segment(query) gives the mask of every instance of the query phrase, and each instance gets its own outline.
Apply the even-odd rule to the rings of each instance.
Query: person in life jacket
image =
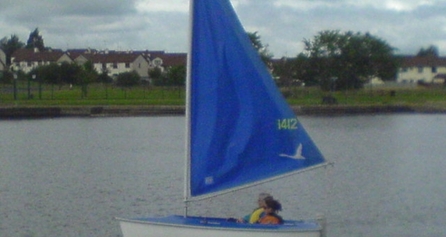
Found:
[[[266,207],[265,200],[268,199],[273,199],[273,197],[268,193],[260,193],[257,201],[258,205],[259,206],[250,213],[242,218],[237,219],[237,222],[240,223],[248,223],[253,224],[258,222],[260,218],[264,216],[265,215],[264,208]]]
[[[261,224],[283,224],[283,220],[282,217],[277,214],[282,208],[280,202],[276,200],[272,199],[266,199],[265,201],[266,207],[264,208],[265,214],[264,216],[259,219],[258,223]]]

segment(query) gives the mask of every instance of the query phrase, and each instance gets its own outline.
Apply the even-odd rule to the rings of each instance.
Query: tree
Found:
[[[368,33],[364,34],[351,32],[341,33],[338,31],[322,31],[317,34],[313,40],[304,39],[305,49],[306,54],[309,56],[310,66],[313,71],[315,80],[319,82],[322,88],[327,90],[333,88],[334,84],[337,89],[342,89],[361,88],[365,82],[369,81],[372,77],[379,77],[384,80],[390,80],[394,79],[397,69],[397,61],[393,54],[395,49],[388,44],[383,40],[373,36]]]
[[[268,65],[268,64],[271,60],[273,56],[273,54],[269,52],[268,47],[268,45],[264,46],[260,38],[261,38],[257,33],[259,32],[255,32],[253,33],[247,32],[248,36],[250,39],[252,44],[259,54],[263,62]]]
[[[98,79],[97,77],[98,82],[103,83],[109,83],[113,82],[113,80],[108,74],[108,73],[106,69],[102,71],[98,76]]]
[[[59,65],[60,80],[59,83],[62,84],[66,83],[67,84],[77,84],[78,80],[82,80],[81,76],[82,68],[78,65],[74,63],[63,62],[63,63]]]
[[[163,85],[165,79],[161,69],[159,67],[155,67],[155,68],[149,70],[148,75],[149,73],[149,78],[151,79],[151,83],[153,83],[153,85]]]
[[[81,72],[80,77],[81,75],[80,82],[82,84],[86,84],[93,83],[97,81],[99,76],[96,70],[95,70],[93,62],[89,60],[90,61],[85,62],[81,67]],[[78,81],[79,83],[79,80]]]
[[[149,76],[152,80],[153,84],[157,86],[182,86],[185,84],[186,76],[186,67],[184,66],[174,66],[167,68],[163,73],[160,68],[156,67],[155,68],[150,70],[149,72]]]
[[[185,85],[186,73],[186,67],[184,66],[173,66],[168,69],[166,73],[167,84],[171,86],[181,86]]]
[[[430,56],[437,57],[439,56],[439,52],[438,47],[432,45],[425,49],[423,48],[421,48],[417,54],[417,56],[421,57]]]
[[[44,51],[45,49],[43,38],[39,33],[39,31],[37,27],[33,32],[30,33],[29,38],[26,45],[26,48],[31,49],[37,48],[40,51]]]
[[[9,65],[11,64],[11,57],[14,52],[18,49],[23,48],[23,47],[25,44],[19,40],[18,36],[16,35],[11,35],[10,39],[7,39],[6,37],[0,40],[0,48],[5,52],[6,56],[6,64]]]
[[[92,83],[98,80],[98,73],[95,71],[93,62],[89,60],[90,61],[85,62],[82,66],[78,66],[77,64],[73,64],[76,66],[80,69],[78,74],[76,77],[76,82],[81,85],[82,95],[82,97],[87,97],[88,92],[87,87],[88,89],[88,84]]]
[[[141,78],[140,77],[138,73],[134,71],[130,72],[126,72],[118,74],[117,79],[117,85],[123,87],[130,87],[139,84]]]
[[[50,63],[52,64],[40,66],[35,69],[34,69],[29,73],[36,74],[39,79],[43,82],[53,84],[61,84],[61,78],[60,67],[59,65],[55,63]]]
[[[2,71],[4,72],[0,72],[0,83],[5,84],[11,84],[13,83],[14,77],[13,73],[9,71]]]
[[[294,77],[295,70],[293,68],[293,63],[294,59],[290,58],[286,58],[284,57],[275,61],[273,64],[273,76],[276,80],[276,83],[280,86],[290,86]]]

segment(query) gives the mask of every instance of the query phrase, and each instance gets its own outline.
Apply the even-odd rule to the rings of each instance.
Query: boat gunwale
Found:
[[[239,231],[270,232],[309,232],[322,231],[323,229],[322,225],[316,220],[285,220],[285,224],[281,225],[248,224],[244,223],[227,222],[226,219],[213,217],[193,217],[189,216],[183,221],[179,220],[184,216],[172,215],[174,216],[158,217],[126,218],[116,217],[115,219],[121,222],[127,222],[127,223],[166,226],[177,228],[203,229],[212,230]]]

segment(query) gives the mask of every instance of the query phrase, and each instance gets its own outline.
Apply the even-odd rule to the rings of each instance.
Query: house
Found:
[[[444,83],[446,76],[446,57],[441,57],[427,56],[425,57],[409,56],[402,57],[401,66],[398,72],[397,79],[397,83]]]
[[[21,70],[26,73],[30,72],[32,69],[42,65],[47,65],[51,63],[61,63],[66,62],[81,65],[88,61],[92,62],[95,70],[99,73],[106,72],[109,76],[114,77],[121,73],[135,71],[138,73],[142,80],[149,80],[149,70],[158,67],[163,71],[168,68],[173,66],[186,65],[187,57],[187,53],[166,53],[163,51],[112,51],[107,50],[101,51],[91,49],[70,49],[64,52],[61,50],[52,50],[41,52],[37,50],[27,49],[18,49],[12,56],[11,68],[16,71]]]
[[[66,51],[67,55],[69,55],[73,60],[76,64],[81,65],[85,64],[89,59],[89,55],[95,54],[99,52],[97,50],[93,50],[89,48],[87,49],[70,49]]]
[[[152,69],[156,67],[160,67],[163,71],[164,69],[162,65],[162,59],[160,58],[162,55],[166,55],[164,51],[151,51],[145,50],[147,51],[136,51],[133,53],[141,54],[148,61],[150,65],[149,64],[150,69]]]
[[[23,48],[15,51],[11,57],[11,69],[14,71],[18,71],[20,70],[26,73],[30,72],[33,69],[39,66],[44,65],[48,65],[52,63],[56,63],[60,64],[64,62],[72,63],[73,61],[66,53],[61,50],[50,50],[41,52],[36,49],[27,49]]]
[[[167,53],[164,51],[145,51],[141,52],[138,53],[141,53],[150,63],[150,68],[154,68],[157,67],[161,69],[161,71],[164,71],[170,67],[177,66],[186,66],[187,60],[187,54],[185,53]]]
[[[7,68],[6,61],[6,55],[2,49],[0,49],[0,80],[2,80],[4,75],[4,70],[5,72]]]
[[[3,50],[0,49],[0,72],[2,72],[6,70],[7,69],[6,62],[6,55]]]
[[[99,73],[106,71],[109,76],[114,77],[121,73],[135,71],[138,73],[142,80],[147,80],[149,68],[151,67],[150,62],[147,56],[146,57],[148,51],[120,51],[106,50],[100,51],[92,49],[71,49],[66,51],[68,55],[72,58],[75,63],[82,65],[88,61],[91,61],[96,71]]]
[[[63,62],[74,63],[81,65],[90,60],[92,61],[97,72],[102,73],[105,69],[111,77],[123,72],[135,71],[143,78],[148,78],[148,72],[149,64],[147,61],[142,55],[128,52],[106,51],[100,51],[88,49],[74,49],[64,52],[61,50],[51,50],[40,52],[38,50],[26,49],[20,49],[15,51],[11,59],[11,68],[16,71],[20,70],[26,73],[30,72],[32,69],[42,65],[48,65],[52,63],[62,64]]]
[[[118,68],[120,64],[122,69],[122,63],[127,61],[126,67],[130,66],[132,70],[134,70],[140,75],[142,80],[150,80],[148,73],[153,68],[157,67],[164,71],[169,68],[175,66],[186,66],[187,60],[187,53],[167,53],[164,51],[150,51],[146,50],[144,51],[106,51],[102,53],[96,53],[92,58],[94,63],[97,62],[97,58],[101,58],[101,60],[114,60],[121,63],[116,63],[115,64],[106,66],[113,75],[116,75],[123,71],[117,70],[112,70]],[[99,65],[95,64],[95,68]],[[112,65],[113,69],[109,69]],[[132,61],[129,66],[129,61]]]
[[[116,77],[118,74],[126,72],[135,71],[138,73],[142,80],[148,80],[148,73],[150,65],[149,61],[141,54],[132,52],[122,51],[102,51],[97,53],[89,54],[82,54],[82,56],[89,60],[93,63],[95,70],[99,73],[106,71],[109,76]],[[79,57],[76,60],[80,61]]]

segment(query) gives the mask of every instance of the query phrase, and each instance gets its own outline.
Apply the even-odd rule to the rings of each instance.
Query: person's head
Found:
[[[282,208],[282,207],[279,201],[275,200],[271,198],[272,199],[265,199],[265,206],[264,208],[266,213],[274,213],[281,210]]]
[[[261,207],[265,207],[265,200],[268,199],[272,199],[273,197],[268,193],[260,193],[257,201],[260,208]]]

